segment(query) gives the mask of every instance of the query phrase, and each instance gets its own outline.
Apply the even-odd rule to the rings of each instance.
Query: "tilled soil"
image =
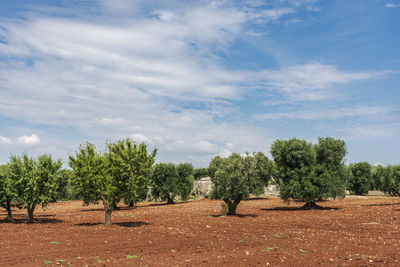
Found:
[[[121,204],[121,209],[113,212],[112,216],[113,226],[103,226],[104,214],[101,205],[83,207],[81,201],[72,201],[50,204],[45,211],[39,208],[35,212],[35,224],[25,224],[25,210],[14,210],[16,223],[11,223],[4,220],[0,220],[0,266],[200,266],[332,266],[400,266],[400,199],[388,197],[368,197],[329,201],[318,203],[326,209],[320,210],[303,210],[299,208],[305,203],[284,204],[279,198],[257,198],[241,202],[238,209],[238,216],[221,216],[221,202],[204,199],[169,205],[153,203],[139,203],[137,208],[126,208]],[[0,219],[5,218],[6,214],[3,208],[0,212]]]

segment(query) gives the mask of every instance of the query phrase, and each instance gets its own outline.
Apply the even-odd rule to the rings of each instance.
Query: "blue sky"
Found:
[[[129,137],[159,149],[157,161],[190,162],[197,167],[206,166],[214,155],[226,156],[233,152],[261,151],[269,155],[270,146],[274,140],[296,137],[315,142],[321,137],[330,136],[345,140],[348,150],[347,163],[362,161],[398,165],[400,145],[400,0],[370,0],[330,1],[307,0],[191,1],[78,0],[64,1],[0,1],[0,163],[6,163],[10,155],[25,152],[35,156],[46,152],[66,160],[81,144],[90,141],[103,150],[105,142]]]

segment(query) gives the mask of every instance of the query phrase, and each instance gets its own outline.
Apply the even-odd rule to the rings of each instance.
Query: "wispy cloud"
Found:
[[[300,109],[295,111],[289,112],[269,113],[256,115],[256,118],[261,119],[293,119],[316,120],[334,120],[346,118],[357,117],[370,117],[380,115],[390,114],[393,110],[392,108],[380,106],[351,106],[353,107],[337,108],[329,108],[318,110],[306,110]]]
[[[295,100],[320,100],[333,97],[335,93],[333,89],[335,85],[345,84],[357,81],[362,81],[374,79],[381,77],[388,72],[356,72],[339,70],[336,66],[323,64],[316,62],[299,65],[288,67],[284,67],[278,70],[267,70],[261,71],[258,75],[260,80],[262,79],[266,86],[271,89],[276,90],[284,94],[288,97]]]
[[[386,6],[384,7],[391,8],[396,8],[400,7],[400,4],[388,3],[384,5]]]

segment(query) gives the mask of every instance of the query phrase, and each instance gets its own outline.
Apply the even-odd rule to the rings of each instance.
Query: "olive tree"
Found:
[[[368,162],[360,162],[356,163],[353,163],[349,165],[350,173],[350,175],[348,183],[348,189],[353,192],[357,195],[363,195],[367,194],[372,185],[371,166]]]
[[[8,220],[12,220],[12,216],[11,205],[14,198],[14,188],[13,181],[10,176],[10,170],[8,164],[0,165],[0,206],[7,210],[7,218]]]
[[[241,201],[250,197],[250,194],[258,195],[264,192],[264,187],[270,182],[274,167],[273,162],[268,159],[263,153],[260,152],[249,155],[248,153],[243,157],[235,152],[228,157],[224,158],[217,156],[212,159],[209,165],[209,169],[213,184],[211,194],[211,198],[216,199],[220,199],[224,201],[223,207],[227,215],[235,215],[237,207]]]
[[[385,167],[384,166],[384,170],[382,180],[382,191],[386,193],[387,194],[394,196],[400,196],[400,165],[393,165]]]
[[[193,165],[186,163],[179,164],[176,166],[171,163],[159,163],[154,166],[151,178],[151,193],[154,199],[158,199],[162,201],[167,201],[167,204],[173,204],[176,196],[180,196],[185,201],[189,196],[192,188],[193,182]]]
[[[345,173],[344,158],[347,152],[344,141],[329,137],[325,138],[319,138],[319,142],[315,145],[306,141],[295,138],[288,140],[276,140],[271,147],[271,153],[274,159],[277,169],[276,177],[280,191],[280,197],[286,202],[293,200],[306,202],[304,208],[317,208],[316,201],[331,198],[344,197],[345,189]]]
[[[146,182],[148,171],[154,161],[156,150],[150,155],[147,152],[147,148],[145,144],[135,145],[129,138],[115,143],[107,144],[107,151],[104,153],[98,152],[93,144],[88,143],[81,145],[75,155],[69,157],[69,164],[72,169],[73,182],[78,195],[83,201],[85,205],[97,204],[100,199],[103,203],[105,214],[105,224],[111,224],[111,217],[113,209],[113,205],[119,201],[123,196],[128,201],[136,201],[140,195],[143,186]]]
[[[145,143],[136,144],[130,139],[125,139],[114,143],[107,143],[107,166],[109,174],[115,178],[120,194],[120,198],[123,198],[126,204],[133,206],[136,202],[141,201],[146,198],[152,166],[153,166],[157,150],[155,149],[149,154]]]
[[[208,170],[208,168],[198,168],[196,169],[195,169],[193,173],[194,179],[195,180],[200,180],[200,179],[208,176],[209,175]]]
[[[52,159],[51,155],[41,155],[36,159],[25,154],[20,157],[13,155],[10,158],[9,166],[11,179],[15,181],[15,202],[27,209],[28,223],[32,223],[34,218],[33,215],[35,208],[40,204],[43,208],[54,199],[57,197],[58,189],[58,179],[59,171],[62,165],[61,159],[55,160]]]
[[[118,185],[111,175],[108,175],[106,167],[106,158],[104,155],[97,151],[94,145],[90,143],[86,143],[85,145],[80,145],[79,150],[75,152],[75,156],[69,156],[69,165],[72,169],[73,182],[77,191],[77,195],[82,199],[85,205],[93,204],[97,204],[100,199],[103,203],[105,214],[105,224],[111,224],[111,217],[113,206],[113,202],[118,201],[120,196],[118,190]]]

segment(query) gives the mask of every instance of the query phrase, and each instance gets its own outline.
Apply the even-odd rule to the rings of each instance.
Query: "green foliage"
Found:
[[[147,153],[147,147],[144,143],[138,145],[129,139],[125,139],[114,143],[108,143],[106,153],[101,153],[96,150],[95,146],[89,143],[80,146],[79,151],[75,152],[75,157],[71,155],[69,164],[72,169],[73,184],[77,191],[78,196],[80,196],[86,205],[102,201],[105,209],[105,224],[111,224],[111,215],[113,208],[113,204],[118,203],[123,196],[127,202],[138,201],[142,196],[144,190],[147,190],[147,179],[156,154],[156,149],[150,154]]]
[[[180,196],[184,201],[189,197],[193,184],[193,166],[188,163],[181,163],[176,166],[171,163],[159,163],[154,166],[152,176],[152,195],[155,199],[159,199],[163,201],[167,201],[169,204],[173,203],[176,196]]]
[[[371,187],[372,190],[380,190],[384,191],[383,188],[384,179],[387,174],[387,168],[381,165],[377,165],[379,166],[373,166],[371,169],[372,186]]]
[[[363,195],[367,194],[372,185],[371,166],[368,162],[357,162],[359,163],[354,163],[349,165],[350,173],[350,175],[348,183],[348,189],[353,192],[357,195]]]
[[[231,154],[228,158],[221,158],[220,156],[216,156],[210,163],[209,168],[210,174],[213,180],[213,187],[211,193],[211,197],[215,199],[222,199],[227,207],[227,214],[232,215],[236,214],[236,209],[242,199],[248,199],[251,194],[258,195],[264,192],[264,188],[269,182],[274,169],[273,164],[263,153],[259,152],[249,155],[248,153],[243,157],[236,153]]]
[[[5,165],[0,165],[0,206],[6,209],[8,213],[8,219],[12,219],[11,205],[13,200],[15,199],[15,191],[14,180],[11,178],[9,165],[3,164]]]
[[[386,193],[387,194],[394,196],[400,196],[400,165],[392,165],[394,166],[390,166],[384,167],[384,169],[382,183],[382,191]]]
[[[199,168],[195,169],[193,174],[194,178],[194,180],[200,180],[202,178],[209,176],[209,173],[208,168]]]
[[[274,159],[277,169],[276,176],[280,190],[280,196],[284,201],[288,202],[292,200],[304,201],[308,204],[312,204],[316,201],[328,198],[344,197],[345,185],[345,173],[344,158],[347,152],[344,141],[328,137],[326,138],[319,138],[319,143],[314,145],[303,140],[294,138],[289,140],[276,140],[271,147],[271,153]]]
[[[16,192],[15,197],[15,201],[27,209],[28,215],[28,223],[33,222],[33,212],[37,205],[44,207],[53,200],[57,198],[58,190],[58,182],[60,171],[62,164],[61,160],[54,161],[50,155],[42,155],[35,159],[24,154],[20,157],[13,155],[12,157],[11,155],[9,164],[11,179],[15,181],[15,188]]]
[[[137,144],[128,138],[124,140],[121,140],[115,143],[108,143],[107,146],[108,151],[106,152],[108,167],[108,171],[110,175],[114,177],[118,184],[118,191],[121,193],[119,198],[123,198],[126,204],[132,204],[144,200],[147,194],[152,165],[153,165],[157,151],[155,148],[150,155],[147,151],[147,145],[144,143]]]
[[[192,165],[193,164],[185,163],[181,163],[176,166],[179,178],[178,187],[178,194],[182,199],[186,201],[189,197],[193,187],[194,179],[193,175],[194,169]]]

